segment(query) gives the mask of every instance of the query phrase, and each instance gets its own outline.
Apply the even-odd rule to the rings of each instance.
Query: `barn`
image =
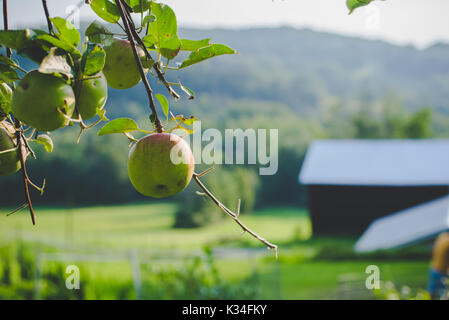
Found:
[[[423,139],[405,140],[317,140],[309,146],[299,177],[299,182],[306,186],[308,206],[314,235],[343,235],[360,236],[375,219],[442,197],[449,194],[449,140],[437,139]]]

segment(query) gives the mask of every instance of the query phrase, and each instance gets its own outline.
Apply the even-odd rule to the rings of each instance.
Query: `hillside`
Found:
[[[225,43],[239,51],[239,55],[216,58],[185,71],[181,75],[183,83],[199,93],[238,99],[262,100],[282,103],[298,114],[316,114],[329,99],[336,98],[346,101],[362,98],[366,101],[375,101],[392,94],[402,99],[407,107],[414,109],[424,106],[431,106],[441,113],[449,114],[449,45],[438,44],[424,50],[394,45],[384,42],[347,37],[308,30],[299,30],[287,27],[270,29],[216,30],[203,30],[181,29],[181,37],[199,39],[209,36],[216,42]],[[137,87],[129,91],[128,97],[139,97],[138,101],[143,103],[145,94]]]
[[[305,194],[298,185],[297,176],[308,144],[316,138],[413,138],[449,136],[449,45],[439,44],[424,50],[393,45],[388,43],[341,36],[307,30],[297,30],[290,28],[271,29],[221,30],[204,30],[182,29],[181,36],[185,38],[200,39],[210,36],[214,42],[225,43],[238,50],[240,54],[215,58],[181,72],[182,83],[195,91],[197,98],[191,102],[184,97],[178,103],[170,99],[171,108],[175,114],[194,115],[202,119],[202,128],[212,127],[221,130],[228,128],[274,128],[279,130],[279,170],[275,176],[259,176],[259,187],[250,188],[257,192],[257,206],[277,204],[304,204]],[[92,204],[144,200],[133,189],[127,176],[127,140],[119,135],[100,137],[96,134],[101,125],[84,134],[79,145],[74,148],[78,128],[63,129],[52,135],[55,145],[54,153],[46,154],[37,146],[39,161],[30,161],[30,170],[40,184],[45,176],[47,183],[47,193],[43,198],[35,197],[37,202],[70,204]],[[123,116],[139,119],[142,128],[150,128],[147,97],[143,84],[128,90],[109,90],[109,98],[106,105],[107,115],[110,119]],[[20,175],[0,180],[0,192],[9,196],[0,198],[0,204],[16,205],[22,198],[21,191],[10,194],[9,190],[21,190]],[[151,79],[155,91],[167,93]],[[168,73],[168,79],[174,82],[178,81]],[[248,169],[255,170],[259,166],[251,165]],[[434,112],[422,107],[431,106]],[[239,166],[223,166],[229,169]]]

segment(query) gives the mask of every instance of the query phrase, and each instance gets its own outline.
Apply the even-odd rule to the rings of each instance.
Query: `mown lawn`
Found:
[[[259,243],[248,235],[240,235],[241,231],[237,225],[230,219],[225,218],[213,225],[197,229],[172,229],[176,205],[161,203],[159,204],[141,204],[68,209],[62,208],[37,208],[37,226],[32,226],[26,210],[18,215],[7,217],[2,216],[0,226],[0,238],[4,241],[19,237],[32,241],[60,244],[69,243],[76,246],[113,246],[114,248],[199,249],[205,244],[237,241],[246,242],[252,246],[259,246]],[[299,235],[305,238],[310,237],[310,224],[305,211],[297,208],[273,208],[259,211],[241,218],[247,225],[271,241],[276,242],[286,242]]]
[[[343,276],[352,275],[364,279],[366,267],[371,264],[379,265],[381,281],[393,281],[397,286],[407,285],[413,288],[426,288],[428,261],[424,259],[415,261],[365,259],[361,260],[326,258],[326,254],[334,252],[334,248],[346,253],[351,251],[355,239],[309,239],[311,235],[310,221],[305,210],[298,208],[269,208],[241,217],[247,225],[271,241],[280,245],[280,260],[274,261],[272,252],[265,250],[263,245],[248,235],[241,235],[241,231],[233,221],[226,218],[212,225],[197,229],[172,229],[176,206],[166,203],[98,207],[66,209],[62,208],[37,208],[38,224],[33,227],[26,211],[11,217],[0,216],[0,245],[16,243],[19,239],[41,245],[41,250],[65,253],[101,250],[114,256],[116,252],[125,252],[125,260],[113,262],[89,261],[65,261],[77,264],[96,285],[90,288],[92,297],[118,298],[101,294],[107,286],[125,286],[133,297],[131,265],[126,257],[127,252],[135,249],[143,253],[142,270],[147,266],[165,268],[184,268],[184,258],[172,260],[154,260],[147,253],[180,252],[187,258],[197,255],[205,244],[217,249],[223,255],[218,254],[216,263],[221,274],[228,283],[236,283],[256,272],[260,290],[260,297],[266,299],[338,299],[338,280]],[[240,247],[239,257],[226,257],[228,247]],[[251,256],[252,249],[261,249],[255,258]],[[51,260],[43,263],[44,270],[52,265]]]

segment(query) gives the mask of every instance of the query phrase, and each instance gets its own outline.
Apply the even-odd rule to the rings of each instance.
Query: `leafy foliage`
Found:
[[[138,130],[138,128],[137,124],[133,119],[127,118],[119,118],[111,121],[106,124],[98,133],[99,136],[116,133],[125,133],[132,132]]]
[[[81,62],[81,69],[84,75],[91,76],[101,72],[105,64],[105,56],[106,58],[105,50],[101,46],[93,44],[88,44],[87,48],[84,53]]]
[[[374,0],[347,0],[346,3],[347,6],[350,11],[349,14],[350,14],[356,9],[360,7],[365,6],[372,2]]]
[[[86,31],[86,35],[89,39],[91,42],[104,45],[106,46],[111,44],[114,37],[113,33],[112,33],[106,28],[96,21],[94,21],[87,29]]]

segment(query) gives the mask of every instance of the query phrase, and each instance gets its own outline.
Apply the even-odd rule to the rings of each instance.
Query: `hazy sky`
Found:
[[[180,26],[240,28],[242,27],[287,25],[301,28],[305,27],[337,33],[380,39],[402,44],[413,44],[420,47],[427,46],[438,41],[449,42],[449,0],[398,0],[376,1],[369,6],[358,10],[349,17],[345,4],[345,0],[166,0],[162,2],[171,5],[178,17]],[[10,15],[11,24],[22,25],[28,22],[39,23],[44,23],[40,0],[10,0]],[[65,9],[72,4],[77,4],[81,0],[48,0],[50,11],[53,16],[66,16]],[[81,20],[92,18],[93,14],[88,6],[84,6],[80,13]],[[22,8],[26,8],[26,12],[22,14]]]

